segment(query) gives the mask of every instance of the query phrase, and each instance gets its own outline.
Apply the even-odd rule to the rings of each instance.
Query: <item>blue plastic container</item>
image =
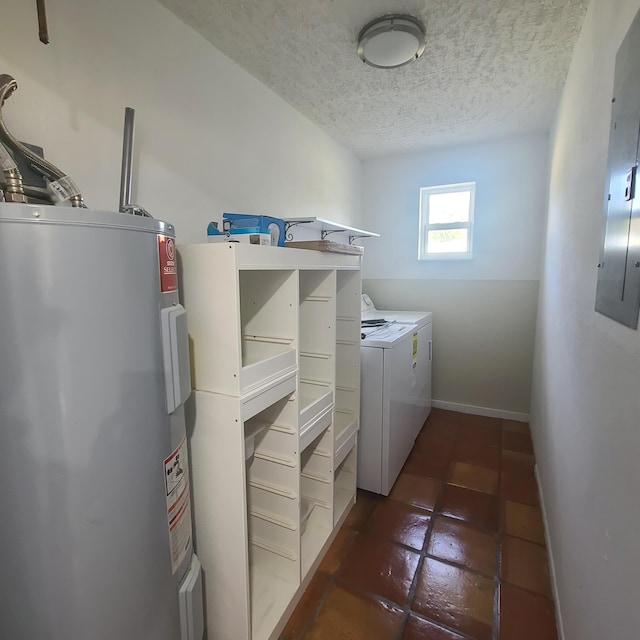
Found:
[[[285,225],[284,220],[267,216],[248,214],[223,213],[223,230],[233,233],[258,233],[269,234],[272,239],[272,245],[284,246],[285,238]],[[210,232],[209,235],[217,235]]]

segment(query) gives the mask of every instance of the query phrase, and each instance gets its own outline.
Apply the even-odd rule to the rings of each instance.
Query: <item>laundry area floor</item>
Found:
[[[433,409],[389,497],[358,491],[357,501],[284,630],[282,640],[557,640],[556,625],[542,518],[534,472],[534,457],[528,426],[523,423]]]

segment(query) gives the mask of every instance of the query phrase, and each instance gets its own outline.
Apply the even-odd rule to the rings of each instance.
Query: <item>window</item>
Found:
[[[475,188],[475,182],[420,188],[419,259],[439,259],[472,258],[472,246]]]

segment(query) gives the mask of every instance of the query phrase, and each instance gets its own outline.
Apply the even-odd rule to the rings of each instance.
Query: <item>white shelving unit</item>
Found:
[[[355,499],[360,370],[360,256],[231,243],[178,246],[183,302],[189,313],[189,329],[195,394],[187,409],[196,547],[204,572],[208,637],[217,640],[265,640],[277,638]]]

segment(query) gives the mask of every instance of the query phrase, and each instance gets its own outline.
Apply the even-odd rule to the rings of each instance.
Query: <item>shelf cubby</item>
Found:
[[[333,479],[333,460],[332,451],[333,433],[331,427],[327,427],[301,454],[300,459],[301,470],[300,475],[300,492],[306,499],[311,500],[324,509],[331,509],[332,503]]]
[[[338,386],[336,388],[336,394],[335,405],[337,410],[351,411],[354,412],[358,411],[360,404],[360,391],[359,386],[349,387]]]
[[[309,379],[301,379],[299,383],[299,425],[304,426],[332,405],[334,401],[334,395],[332,386],[329,382]]]
[[[305,352],[301,351],[299,355],[300,361],[300,374],[303,379],[320,381],[325,384],[330,384],[333,377],[332,373],[335,365],[335,356],[332,354],[316,352]]]
[[[335,441],[336,452],[352,434],[356,433],[358,429],[358,417],[357,413],[343,410],[336,409],[334,419]]]
[[[264,511],[256,507],[251,507],[248,513],[249,519],[249,540],[252,545],[260,547],[285,558],[292,562],[291,571],[295,574],[296,566],[295,564],[298,558],[299,525],[297,516],[295,522],[281,518],[276,514]]]
[[[255,452],[255,443],[256,437],[266,429],[268,428],[268,424],[260,421],[253,421],[250,423],[245,423],[244,437],[245,441],[245,460],[252,460]]]
[[[298,299],[297,282],[297,270],[255,270],[245,269],[239,271],[239,285],[240,319],[243,334],[262,336],[292,340],[295,336],[297,312],[294,306]]]
[[[335,316],[336,294],[336,278],[335,271],[321,271],[301,270],[299,274],[299,321],[300,375],[304,378],[332,383],[335,365],[334,350],[336,323]]]
[[[331,456],[330,451],[316,452],[314,451],[310,457],[303,463],[301,477],[328,485],[332,484],[331,465]],[[307,491],[306,494],[311,498],[311,492]]]
[[[333,528],[333,523],[331,520],[332,509],[327,509],[317,505],[310,514],[304,531],[301,537],[301,578],[305,578],[329,537]]]
[[[264,385],[270,381],[278,378],[289,372],[296,370],[296,351],[290,347],[292,340],[281,340],[277,342],[270,339],[244,335],[242,339],[242,368],[240,372],[240,394],[246,394],[256,387]]]
[[[299,577],[293,568],[297,569],[298,563],[284,557],[278,553],[258,546],[254,544],[249,544],[249,560],[250,618],[251,640],[268,640],[277,624],[294,596],[299,586]],[[235,635],[228,638],[241,637],[236,628]],[[288,573],[292,573],[290,577],[286,577]]]
[[[360,344],[348,344],[338,343],[336,349],[336,385],[341,387],[354,388],[359,387],[360,367],[359,359],[360,349]]]
[[[242,410],[242,421],[246,422],[259,413],[272,406],[283,398],[289,398],[289,404],[293,406],[297,406],[294,394],[297,383],[297,371],[295,370],[274,379],[270,380],[264,384],[253,389],[239,398]],[[296,410],[293,415],[298,415]]]
[[[334,523],[339,522],[347,509],[355,502],[356,488],[356,475],[357,453],[355,445],[336,469],[334,483]]]
[[[339,318],[348,318],[360,320],[361,292],[361,280],[360,275],[356,272],[344,270],[336,273],[337,280],[336,293],[336,316]]]
[[[339,344],[354,344],[359,346],[360,342],[361,326],[361,320],[359,314],[358,317],[336,317],[336,339]]]
[[[346,436],[340,444],[336,446],[334,462],[337,468],[343,461],[354,447],[356,442],[356,430],[354,429],[348,434]]]
[[[306,499],[313,501],[320,508],[331,510],[333,490],[333,479],[322,475],[315,475],[311,472],[301,475],[301,490]]]
[[[333,415],[332,409],[332,405],[330,405],[319,414],[313,418],[308,422],[300,427],[300,451],[304,451],[317,437],[321,433],[331,424]]]
[[[292,270],[241,270],[239,274],[239,291],[242,365],[240,373],[240,395],[270,380],[296,369],[296,315],[294,305],[297,301],[297,273]]]
[[[361,332],[360,317],[361,280],[351,272],[341,271],[336,273],[336,306],[337,322],[336,345],[335,349],[336,357],[336,368],[335,381],[336,389],[335,406],[337,412],[359,413],[360,399],[360,336]]]
[[[298,442],[295,429],[281,421],[290,413],[288,397],[271,406],[244,424],[245,438],[247,432],[255,432],[253,458],[246,463],[248,533],[251,544],[286,558],[295,564],[298,558],[299,494]],[[284,577],[290,577],[292,570]]]
[[[304,497],[304,503],[313,503],[314,507],[310,512],[304,531],[301,536],[301,575],[303,580],[331,533],[333,526],[332,507],[333,485],[333,464],[332,447],[333,435],[331,429],[327,428],[301,455],[301,493]]]
[[[301,535],[304,534],[308,520],[316,505],[316,501],[310,498],[303,495],[301,498],[300,509],[300,527]]]

